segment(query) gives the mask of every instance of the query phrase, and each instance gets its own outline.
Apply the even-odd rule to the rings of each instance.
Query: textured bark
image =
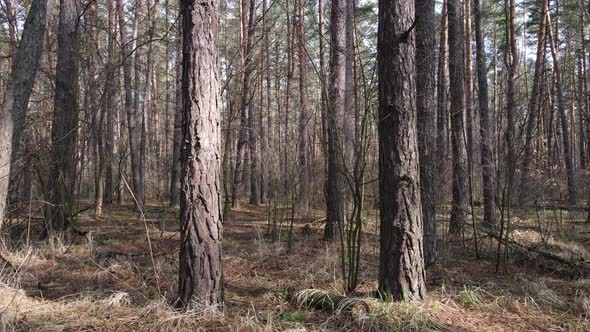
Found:
[[[234,173],[232,189],[232,206],[235,207],[239,205],[238,198],[240,190],[240,186],[242,179],[244,166],[248,165],[246,161],[247,148],[249,140],[248,120],[250,116],[253,98],[251,86],[252,75],[254,68],[252,46],[252,42],[254,30],[254,7],[253,0],[248,0],[250,4],[248,18],[248,27],[245,33],[244,64],[244,70],[242,86],[241,106],[240,119],[240,123],[236,153]]]
[[[10,79],[7,83],[3,105],[0,115],[0,229],[2,228],[9,187],[9,177],[12,183],[15,170],[10,167],[18,158],[22,134],[24,129],[26,112],[39,64],[44,42],[48,13],[52,7],[47,0],[32,1],[24,26],[20,43],[15,51]]]
[[[113,198],[119,191],[119,187],[118,174],[115,175],[114,161],[116,160],[117,146],[117,131],[116,129],[118,113],[114,103],[116,98],[118,77],[118,71],[116,67],[116,56],[114,47],[116,42],[116,23],[115,0],[108,0],[107,3],[108,14],[107,12],[109,38],[108,39],[107,52],[106,77],[104,91],[104,111],[107,117],[105,146],[106,152],[106,170],[105,193],[106,191],[105,203],[111,203]]]
[[[482,29],[482,13],[481,0],[474,0],[475,22],[476,48],[476,60],[478,84],[478,92],[480,119],[480,130],[481,142],[480,142],[483,183],[484,224],[489,225],[495,225],[495,193],[494,164],[492,148],[493,141],[491,122],[491,116],[489,106],[488,86],[487,77],[487,69],[484,40]]]
[[[320,91],[322,134],[322,146],[324,157],[324,170],[327,174],[328,153],[327,142],[328,144],[327,125],[327,105],[328,101],[325,68],[324,33],[325,35],[324,26],[324,0],[318,0],[318,28],[320,37],[319,40],[319,73],[321,82],[320,86],[321,92]],[[324,184],[324,191],[327,184],[327,179]]]
[[[450,224],[449,231],[453,234],[459,234],[465,224],[468,198],[466,160],[466,147],[463,133],[464,131],[464,111],[465,107],[464,80],[464,45],[463,21],[461,11],[463,6],[459,0],[448,0],[448,38],[449,60],[449,78],[451,97],[451,135],[453,174],[452,177],[452,202]]]
[[[269,39],[270,29],[268,22],[268,18],[269,14],[266,0],[263,0],[263,18],[264,58],[263,56],[264,79],[266,84],[266,88],[264,91],[266,98],[266,104],[264,110],[266,114],[266,127],[262,122],[263,117],[261,113],[261,128],[263,139],[261,139],[261,150],[262,158],[271,158],[268,154],[269,148],[272,141],[272,130],[271,130],[273,121],[272,112],[272,97],[271,76],[270,47]],[[261,162],[261,175],[260,198],[262,203],[266,202],[270,196],[270,192],[269,182],[271,166],[265,162]],[[262,104],[264,96],[261,101]]]
[[[291,92],[293,78],[295,69],[294,68],[295,64],[294,57],[294,37],[295,35],[293,23],[291,19],[290,6],[290,0],[285,0],[286,21],[287,35],[286,55],[287,57],[287,76],[285,94],[284,120],[283,137],[284,150],[283,163],[283,193],[284,197],[290,196],[289,188],[291,184],[289,170],[289,156],[287,147],[289,143],[289,117],[291,106]]]
[[[307,54],[305,48],[304,9],[303,0],[298,0],[298,55],[299,77],[299,105],[300,109],[299,116],[299,125],[298,129],[299,135],[298,149],[299,159],[299,202],[304,208],[307,207],[310,194],[309,191],[310,157],[309,132],[308,128],[309,116],[307,106],[307,85],[306,81],[307,63]]]
[[[121,51],[123,70],[123,78],[125,94],[124,103],[125,114],[127,115],[127,127],[129,131],[129,141],[132,148],[136,146],[136,141],[135,125],[131,126],[131,119],[133,116],[133,123],[135,123],[135,119],[133,115],[133,98],[132,75],[131,53],[135,46],[135,42],[128,43],[127,33],[125,24],[125,20],[123,8],[123,0],[116,0],[116,3],[118,15],[120,40],[122,46]],[[133,152],[129,154],[133,156]]]
[[[435,91],[436,63],[434,59],[436,52],[435,23],[435,0],[418,0],[415,2],[416,22],[416,102],[418,133],[418,144],[420,168],[420,190],[422,206],[422,216],[424,236],[424,260],[426,266],[433,264],[436,260],[436,232],[434,186],[434,173],[435,169],[434,158],[436,139],[435,118],[436,120]]]
[[[335,231],[335,225],[342,222],[342,206],[341,191],[343,186],[342,171],[343,173],[341,141],[339,134],[338,118],[342,116],[345,104],[346,52],[346,33],[345,29],[347,8],[346,0],[333,0],[331,5],[330,34],[331,48],[330,59],[329,90],[327,116],[328,154],[326,195],[326,222],[324,230],[324,240],[333,240]]]
[[[182,132],[182,119],[183,105],[181,84],[182,80],[182,58],[183,54],[182,49],[182,15],[179,15],[178,22],[178,29],[176,38],[176,76],[174,122],[172,161],[169,195],[170,207],[179,206],[180,171],[180,160]]]
[[[144,117],[141,111],[141,90],[140,86],[141,68],[141,52],[137,42],[139,35],[139,23],[141,16],[143,4],[143,0],[136,0],[135,5],[135,12],[131,45],[131,49],[134,53],[134,73],[133,96],[133,101],[132,108],[128,109],[127,117],[128,125],[130,150],[133,192],[137,206],[137,208],[143,211],[145,200],[144,201],[143,157],[145,146],[143,138],[143,134],[145,130]]]
[[[507,49],[504,53],[504,63],[507,70],[506,105],[506,175],[506,181],[507,203],[511,205],[511,200],[516,161],[515,121],[516,105],[516,78],[518,73],[519,55],[517,48],[515,20],[515,4],[514,0],[505,0],[506,14],[507,15],[505,36],[508,43]]]
[[[221,145],[220,125],[221,111],[218,50],[219,36],[218,37],[219,0],[198,1],[192,0],[181,0],[181,6],[183,34],[183,63],[182,67],[183,123],[182,128],[183,136],[181,164],[182,170],[181,180],[182,186],[180,202],[181,236],[178,299],[175,306],[186,309],[192,300],[201,305],[223,305],[222,268],[222,234],[220,197]]]
[[[540,110],[541,97],[540,93],[542,76],[543,71],[545,67],[546,25],[546,12],[548,9],[548,0],[542,0],[541,9],[541,13],[539,19],[539,28],[537,36],[537,42],[536,59],[533,80],[532,92],[530,96],[527,112],[527,118],[525,136],[524,154],[522,166],[522,170],[521,183],[518,201],[523,204],[530,193],[530,168],[534,157],[533,140],[535,136],[537,121]]]
[[[79,114],[78,103],[79,51],[78,1],[74,0],[60,0],[60,8],[58,34],[58,44],[55,85],[54,108],[51,139],[52,144],[51,155],[51,167],[49,175],[49,194],[48,201],[53,204],[49,206],[49,225],[53,236],[58,236],[72,226],[74,214],[74,194],[76,186],[76,149],[78,118]]]
[[[449,118],[448,110],[447,75],[447,29],[448,25],[447,4],[447,0],[443,0],[443,4],[441,18],[441,26],[439,38],[437,77],[437,106],[437,124],[436,161],[437,159],[436,170],[437,174],[436,181],[439,188],[438,193],[436,198],[442,203],[446,200],[445,190],[447,182],[446,178],[448,166],[448,138],[449,132],[448,128]]]
[[[464,0],[464,10],[465,34],[465,103],[466,125],[466,141],[467,155],[471,163],[473,159],[474,153],[474,132],[473,134],[474,121],[473,80],[472,49],[471,6],[471,0]]]
[[[547,30],[553,62],[553,67],[557,100],[561,126],[563,142],[563,150],[566,168],[568,191],[568,200],[570,204],[576,204],[576,192],[574,174],[574,165],[572,157],[572,148],[570,138],[570,130],[568,126],[568,121],[565,108],[566,107],[562,84],[560,65],[560,61],[557,46],[557,36],[552,34],[551,22],[548,11],[546,12],[547,20]]]
[[[253,205],[258,205],[260,201],[260,158],[258,146],[258,129],[261,124],[257,120],[257,118],[261,112],[262,102],[258,109],[254,102],[254,89],[251,88],[249,100],[248,129],[248,144],[250,160],[250,192],[249,203]],[[250,38],[249,54],[252,59],[250,65],[253,70],[256,65],[254,62],[253,55],[252,39],[254,38],[255,18],[256,10],[255,1],[251,1],[250,5],[249,22],[249,30],[248,34]]]
[[[412,2],[399,2],[380,0],[379,6],[378,41],[377,55],[379,88],[379,175],[381,216],[380,223],[380,250],[379,291],[385,294],[390,294],[394,300],[417,300],[425,298],[426,294],[422,236],[422,224],[419,170],[419,160],[417,138],[415,40],[413,28],[415,8]]]

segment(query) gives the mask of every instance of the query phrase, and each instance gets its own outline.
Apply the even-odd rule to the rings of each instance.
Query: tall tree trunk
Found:
[[[443,3],[441,18],[439,40],[438,57],[436,93],[437,97],[437,121],[436,123],[437,127],[436,158],[437,162],[436,167],[436,181],[439,188],[437,198],[442,203],[445,199],[446,184],[448,183],[446,179],[448,166],[448,124],[449,116],[448,112],[447,73],[447,34],[448,22],[447,5],[448,1],[444,0]]]
[[[323,164],[323,170],[327,175],[328,163],[328,137],[327,130],[328,132],[327,116],[328,102],[327,91],[328,91],[325,72],[325,62],[324,39],[325,32],[324,29],[324,0],[318,0],[318,18],[319,40],[319,57],[320,93],[321,120],[322,126],[322,149],[324,157]],[[324,193],[326,192],[327,184],[327,177],[323,184]]]
[[[436,64],[434,60],[436,51],[435,24],[435,0],[417,0],[415,4],[416,22],[416,102],[418,130],[418,144],[420,168],[420,190],[422,206],[422,214],[424,237],[424,261],[426,266],[433,264],[436,260],[436,234],[434,188],[434,151],[436,140],[435,118],[436,120],[435,92]]]
[[[134,53],[134,69],[133,106],[129,109],[130,113],[127,114],[130,145],[131,167],[132,172],[133,194],[136,201],[137,207],[140,211],[144,211],[144,202],[143,161],[143,153],[145,145],[143,139],[145,129],[144,116],[141,107],[141,90],[140,86],[141,68],[141,47],[138,46],[139,30],[139,24],[141,19],[143,0],[136,0],[135,5],[135,14],[133,26],[133,35],[131,43],[131,49]]]
[[[574,174],[574,165],[572,157],[572,149],[570,139],[570,131],[568,127],[568,120],[566,115],[564,93],[563,93],[559,54],[557,47],[557,35],[552,35],[551,20],[548,10],[546,13],[547,19],[547,30],[553,62],[553,68],[556,87],[556,93],[558,106],[557,108],[559,113],[562,133],[564,154],[567,175],[568,195],[568,200],[570,204],[576,204],[576,192]]]
[[[131,55],[133,50],[134,52],[136,42],[133,41],[128,44],[127,31],[125,24],[125,20],[123,4],[123,0],[116,0],[119,24],[119,31],[122,48],[121,49],[122,54],[121,54],[123,65],[123,77],[125,94],[124,103],[125,113],[127,116],[127,125],[129,132],[129,140],[131,149],[130,154],[132,157],[132,165],[136,153],[133,148],[136,148],[136,142],[135,119],[133,107],[133,97]],[[133,172],[133,165],[132,167],[132,174]]]
[[[9,184],[14,176],[15,169],[11,169],[11,163],[15,163],[18,157],[21,138],[24,129],[26,112],[42,53],[47,25],[47,18],[53,3],[47,0],[41,0],[32,2],[23,30],[19,45],[15,51],[12,68],[12,72],[4,93],[3,109],[0,113],[0,229],[2,228],[7,200]]]
[[[218,55],[219,31],[218,33],[219,0],[196,1],[192,0],[180,0],[183,26],[183,63],[182,92],[184,105],[183,110],[182,170],[181,181],[182,185],[180,214],[181,226],[181,234],[178,300],[176,306],[180,308],[187,308],[193,298],[200,304],[207,306],[223,304],[222,265],[222,236],[220,190],[219,184],[221,172],[220,161],[221,147],[220,124],[221,114],[220,109]]]
[[[307,61],[307,55],[305,47],[304,11],[304,7],[303,0],[298,0],[298,54],[299,76],[299,104],[300,109],[299,124],[299,139],[298,150],[299,156],[299,203],[307,209],[309,196],[310,195],[308,186],[310,181],[310,168],[309,137],[308,123],[310,119],[307,108],[307,85],[306,81]]]
[[[60,8],[58,34],[58,47],[55,84],[54,109],[51,139],[52,144],[51,157],[51,169],[49,175],[49,200],[52,204],[49,208],[49,225],[53,236],[59,236],[74,225],[74,194],[76,186],[76,151],[78,116],[78,106],[79,48],[79,17],[78,0],[60,0]]]
[[[523,204],[530,193],[530,181],[529,177],[531,171],[530,167],[533,160],[533,142],[535,135],[538,116],[540,111],[541,95],[540,93],[542,76],[545,66],[546,26],[546,13],[548,9],[548,0],[542,0],[541,9],[541,13],[539,19],[539,28],[537,36],[537,46],[532,91],[529,101],[527,112],[527,118],[525,136],[524,154],[522,166],[522,170],[521,183],[518,201]]]
[[[115,177],[114,163],[116,160],[116,150],[118,137],[116,134],[115,126],[117,125],[117,118],[118,114],[117,109],[114,104],[116,96],[118,77],[118,70],[115,66],[117,58],[115,54],[116,32],[116,21],[115,0],[107,0],[107,8],[108,30],[107,61],[106,70],[107,78],[105,81],[105,94],[104,111],[107,115],[107,125],[105,145],[107,158],[106,163],[106,176],[105,189],[106,193],[105,202],[110,204],[119,187],[119,183]]]
[[[266,98],[266,104],[264,109],[263,109],[266,114],[266,130],[264,130],[265,126],[262,122],[263,117],[261,111],[261,130],[265,139],[261,139],[261,154],[264,160],[261,164],[261,179],[260,198],[263,203],[267,201],[269,197],[269,180],[271,167],[268,162],[269,157],[268,152],[272,140],[271,137],[272,116],[271,109],[272,99],[271,76],[270,49],[269,37],[270,31],[268,23],[268,18],[269,14],[267,4],[267,0],[263,0],[263,47],[264,55],[262,65],[264,69],[264,80],[266,84],[265,89],[261,87],[261,91],[264,91]],[[261,99],[261,107],[263,101]]]
[[[506,160],[506,192],[507,194],[506,203],[511,205],[513,182],[516,164],[516,156],[515,152],[516,148],[515,132],[516,94],[516,79],[518,72],[519,58],[516,41],[515,12],[515,4],[514,0],[505,0],[506,14],[506,30],[505,34],[508,45],[504,54],[504,60],[507,71],[506,106],[506,149],[507,153]]]
[[[252,42],[254,31],[254,4],[249,4],[248,27],[245,38],[245,53],[241,103],[240,124],[236,153],[234,175],[232,189],[232,207],[239,206],[238,197],[240,190],[240,183],[242,180],[242,174],[245,164],[246,154],[246,150],[249,140],[248,120],[251,112],[253,96],[251,90],[253,68],[254,66],[252,47]],[[251,3],[255,0],[246,0]]]
[[[420,300],[426,296],[422,235],[422,225],[418,149],[417,138],[415,43],[413,27],[415,8],[411,1],[403,2],[380,0],[379,5],[378,44],[377,56],[379,89],[379,175],[381,216],[380,227],[380,252],[379,289],[381,293],[390,295],[394,300]]]
[[[346,88],[345,84],[346,76],[346,28],[347,0],[333,0],[331,4],[330,35],[331,46],[330,59],[329,90],[327,116],[328,152],[327,180],[326,193],[326,222],[324,230],[324,240],[334,240],[335,225],[343,222],[343,203],[341,197],[341,192],[343,185],[342,175],[344,171],[343,166],[343,160],[340,135],[339,130],[339,118],[343,115],[345,104],[345,96]]]
[[[483,186],[484,224],[490,226],[495,225],[495,191],[494,168],[494,162],[492,148],[493,141],[489,104],[487,74],[488,69],[486,61],[485,46],[482,28],[482,13],[481,0],[474,0],[475,20],[476,50],[476,60],[478,84],[478,92],[480,119],[480,132],[481,140],[480,144],[481,154],[481,161],[483,173]]]
[[[453,171],[452,182],[452,203],[450,225],[449,231],[453,234],[459,234],[465,224],[468,198],[466,162],[466,143],[464,139],[464,111],[465,107],[464,80],[464,61],[465,57],[464,46],[465,46],[463,29],[464,25],[462,17],[462,6],[460,0],[448,0],[448,38],[449,60],[449,80],[451,88],[451,134],[452,156]]]
[[[466,140],[467,156],[472,164],[474,153],[474,129],[473,131],[474,123],[473,78],[472,51],[472,37],[471,16],[472,0],[464,0],[465,36],[465,102],[466,124]]]
[[[182,91],[181,87],[182,83],[182,59],[183,55],[182,48],[182,15],[179,15],[178,20],[178,30],[176,36],[176,51],[177,53],[175,66],[176,70],[174,123],[172,161],[169,195],[170,205],[172,207],[178,206],[179,202],[180,174],[180,161],[182,133],[182,116],[183,108]]]

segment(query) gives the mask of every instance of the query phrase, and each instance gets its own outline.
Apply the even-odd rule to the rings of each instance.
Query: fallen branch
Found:
[[[513,240],[506,241],[503,237],[501,241],[503,245],[509,245],[511,249],[522,253],[536,260],[541,266],[567,275],[574,278],[586,277],[590,277],[590,265],[584,261],[580,261],[570,260],[549,252],[543,251],[531,246],[519,243]],[[489,230],[484,229],[480,227],[480,231],[497,240],[499,239],[499,235]]]

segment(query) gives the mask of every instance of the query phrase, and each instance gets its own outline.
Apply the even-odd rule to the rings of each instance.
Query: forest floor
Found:
[[[188,312],[176,312],[170,306],[176,291],[179,239],[176,210],[150,206],[144,218],[127,206],[107,207],[103,218],[95,218],[90,209],[79,216],[80,229],[89,232],[75,239],[71,244],[50,246],[32,240],[39,233],[41,218],[11,223],[8,247],[21,249],[2,252],[4,266],[0,274],[0,331],[279,331],[394,331],[401,330],[424,331],[590,331],[590,279],[573,278],[557,268],[551,269],[537,264],[531,257],[511,250],[507,272],[496,273],[496,240],[480,237],[481,259],[476,259],[471,233],[466,232],[465,239],[449,237],[443,232],[449,215],[439,214],[439,262],[427,270],[428,299],[418,303],[386,303],[365,297],[369,308],[366,312],[320,311],[306,308],[289,299],[288,289],[314,289],[340,294],[343,287],[340,277],[339,243],[322,242],[322,214],[318,210],[294,219],[291,252],[288,247],[288,230],[291,214],[290,208],[279,208],[276,213],[281,229],[274,243],[267,234],[269,209],[263,206],[246,206],[232,211],[224,226],[224,267],[225,315],[220,314],[218,308],[197,308]],[[517,213],[512,229],[516,240],[577,262],[590,261],[590,227],[583,223],[583,211],[528,211]],[[365,223],[359,293],[368,294],[375,289],[378,269],[378,240],[375,214]],[[26,246],[28,236],[34,245]],[[151,244],[147,242],[146,231],[150,236]]]

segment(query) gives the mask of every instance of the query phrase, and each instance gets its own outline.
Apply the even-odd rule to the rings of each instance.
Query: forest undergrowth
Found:
[[[590,279],[571,275],[569,269],[537,261],[542,258],[511,248],[508,253],[508,264],[496,274],[497,240],[478,231],[480,259],[476,258],[472,231],[456,238],[446,235],[448,214],[437,215],[440,238],[438,263],[427,269],[427,301],[395,303],[374,298],[379,248],[374,215],[367,217],[362,245],[360,286],[352,296],[342,299],[338,244],[321,241],[323,220],[321,211],[312,211],[293,219],[293,235],[289,236],[291,208],[278,208],[272,214],[266,206],[247,206],[232,211],[224,224],[224,308],[195,306],[187,312],[176,312],[171,305],[176,293],[179,237],[176,210],[150,206],[143,219],[128,206],[112,206],[105,210],[104,217],[97,220],[89,210],[79,216],[80,229],[86,232],[67,245],[37,241],[42,219],[24,219],[6,227],[8,250],[2,252],[2,271],[0,277],[0,330],[9,331],[304,331],[590,331]],[[513,240],[529,248],[561,257],[567,261],[584,262],[590,260],[590,226],[585,224],[581,211],[527,211],[517,211],[513,222]],[[276,215],[277,232],[273,237],[271,228]],[[150,234],[151,250],[146,237],[146,228]]]

